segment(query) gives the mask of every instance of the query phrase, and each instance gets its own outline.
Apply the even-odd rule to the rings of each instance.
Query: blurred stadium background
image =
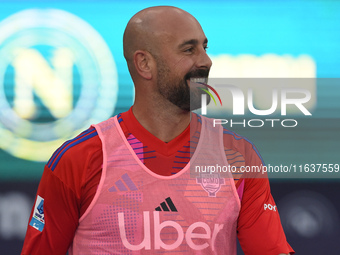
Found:
[[[265,161],[273,164],[340,163],[340,85],[337,79],[340,75],[340,2],[323,0],[287,1],[282,0],[272,1],[257,0],[253,1],[200,1],[112,1],[100,0],[66,1],[0,0],[0,254],[20,254],[29,215],[44,165],[54,150],[65,140],[75,135],[93,123],[97,123],[129,108],[133,101],[133,84],[128,72],[122,52],[122,34],[130,17],[143,8],[155,5],[173,5],[187,10],[199,20],[209,40],[208,52],[214,63],[211,73],[212,77],[248,77],[302,78],[317,79],[315,84],[316,110],[312,120],[295,132],[282,129],[266,129],[258,130],[237,128],[237,132],[250,138],[257,146]],[[295,179],[271,179],[272,192],[277,203],[283,225],[289,242],[298,254],[340,254],[340,181],[339,174],[330,179],[301,178]],[[261,87],[256,92],[261,94]]]

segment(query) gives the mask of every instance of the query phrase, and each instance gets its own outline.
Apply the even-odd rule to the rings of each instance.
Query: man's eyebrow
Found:
[[[180,48],[181,48],[187,45],[198,45],[199,43],[200,42],[196,39],[192,39],[187,41],[186,41],[180,44],[179,47]],[[208,43],[208,39],[206,37],[203,43],[203,44],[207,44]]]

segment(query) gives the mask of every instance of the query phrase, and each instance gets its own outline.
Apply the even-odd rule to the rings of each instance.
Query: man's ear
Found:
[[[134,63],[136,70],[140,76],[141,76],[145,79],[149,80],[152,79],[152,70],[154,66],[154,60],[152,56],[149,52],[140,50],[139,50],[134,53]]]

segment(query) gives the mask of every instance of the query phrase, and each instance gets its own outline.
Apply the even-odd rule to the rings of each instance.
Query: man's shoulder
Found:
[[[75,137],[63,143],[53,154],[49,160],[46,165],[50,170],[54,171],[61,162],[71,161],[80,162],[84,162],[87,157],[97,151],[101,151],[101,142],[98,135],[97,130],[92,126]]]
[[[254,144],[251,140],[244,136],[242,136],[232,131],[225,128],[223,128],[223,141],[225,149],[230,149],[236,151],[237,151],[243,155],[244,157],[249,159],[254,156],[258,157],[263,163],[263,160],[258,150]]]
[[[223,127],[220,123],[216,123],[215,124],[214,119],[204,116],[197,114],[196,113],[197,118],[197,122],[202,124],[202,120],[203,120],[208,124],[205,124],[211,127],[211,128],[204,130],[211,130],[220,127],[219,131],[223,132],[223,134],[224,146],[231,149],[245,150],[245,149],[249,150],[250,149],[255,149],[255,146],[253,142],[249,139],[248,138],[228,129]]]
[[[225,142],[228,142],[234,144],[241,144],[245,146],[252,146],[254,145],[253,142],[246,137],[239,134],[235,132],[225,128],[223,128],[223,137]]]

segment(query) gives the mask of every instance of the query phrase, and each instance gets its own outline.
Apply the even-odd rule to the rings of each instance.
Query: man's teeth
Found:
[[[205,83],[206,82],[206,78],[191,78],[190,81],[197,83]]]

